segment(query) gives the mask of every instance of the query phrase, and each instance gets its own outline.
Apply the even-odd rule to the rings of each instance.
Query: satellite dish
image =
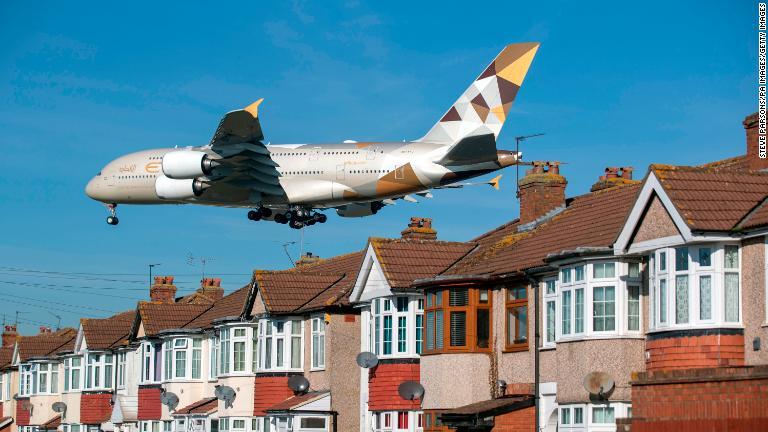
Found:
[[[356,360],[357,364],[362,368],[369,369],[375,367],[378,363],[378,359],[377,355],[371,352],[362,352],[357,355]]]
[[[308,380],[302,375],[293,375],[288,380],[288,387],[296,393],[305,393],[308,391],[310,384]]]
[[[174,393],[165,391],[161,395],[161,403],[167,406],[170,411],[175,411],[176,407],[178,406],[179,400],[178,396]]]
[[[398,386],[398,392],[401,397],[406,400],[410,400],[421,399],[424,393],[424,389],[422,385],[415,381],[405,381]]]
[[[215,395],[217,399],[224,401],[225,404],[225,408],[229,408],[233,407],[233,402],[236,396],[236,392],[232,388],[228,386],[216,385],[215,388]]]
[[[596,372],[589,372],[584,378],[583,383],[584,387],[590,395],[594,395],[602,399],[606,397],[608,393],[612,391],[615,385],[613,378],[608,374],[604,372]]]
[[[65,413],[67,409],[67,405],[63,402],[54,402],[52,405],[52,409],[54,412],[61,413]]]

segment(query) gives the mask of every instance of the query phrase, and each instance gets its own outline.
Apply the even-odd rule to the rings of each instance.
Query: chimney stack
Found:
[[[16,341],[18,337],[18,334],[16,325],[5,325],[4,330],[2,334],[2,347],[12,346]]]
[[[752,171],[756,171],[768,169],[768,158],[760,158],[760,149],[758,113],[753,113],[744,119],[743,124],[746,134],[746,156],[748,169]],[[765,155],[766,150],[764,147],[763,154]]]
[[[174,303],[177,287],[173,284],[174,278],[173,276],[156,276],[154,279],[154,283],[150,288],[150,299],[152,302],[167,303]]]
[[[224,295],[224,291],[221,285],[221,278],[203,278],[201,281],[201,286],[198,292],[215,301],[220,300]]]
[[[437,231],[432,228],[432,218],[411,217],[407,228],[401,232],[402,239],[411,240],[437,240]]]
[[[40,326],[39,329],[39,334],[50,334],[52,331],[50,327],[44,326]]]
[[[314,256],[312,252],[307,252],[295,263],[295,267],[300,267],[314,263],[320,261],[320,257],[315,255]]]
[[[636,182],[632,180],[633,167],[606,167],[604,175],[600,176],[597,182],[593,184],[590,190],[592,192],[611,188],[613,187]]]
[[[567,183],[566,178],[559,174],[559,162],[553,161],[533,161],[531,169],[527,170],[526,176],[519,180],[520,224],[525,224],[535,221],[555,209],[565,206],[565,190]]]

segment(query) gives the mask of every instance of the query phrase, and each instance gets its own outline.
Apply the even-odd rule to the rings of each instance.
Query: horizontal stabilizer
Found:
[[[448,151],[445,156],[435,163],[445,166],[458,165],[468,165],[486,162],[497,161],[497,154],[496,141],[493,134],[480,135],[465,137],[451,147]]]

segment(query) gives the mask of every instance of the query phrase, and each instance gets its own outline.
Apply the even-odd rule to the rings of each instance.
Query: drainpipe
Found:
[[[525,275],[528,280],[534,286],[534,391],[535,413],[535,432],[540,432],[540,420],[539,416],[540,408],[540,393],[539,389],[540,385],[540,370],[539,347],[540,343],[539,292],[539,281],[526,272]]]

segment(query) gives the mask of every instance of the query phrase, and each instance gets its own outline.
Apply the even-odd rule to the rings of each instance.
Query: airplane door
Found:
[[[338,180],[345,180],[345,165],[343,164],[339,165],[337,165],[336,178]]]
[[[110,186],[114,186],[115,184],[115,175],[113,174],[106,176],[107,185]]]
[[[309,152],[309,160],[311,161],[317,161],[320,153],[320,148],[318,147],[316,147]]]
[[[405,178],[404,171],[405,166],[404,165],[395,169],[395,179],[398,180],[402,180]]]
[[[369,147],[366,153],[366,159],[369,160],[373,160],[375,159],[378,148],[374,147]]]

